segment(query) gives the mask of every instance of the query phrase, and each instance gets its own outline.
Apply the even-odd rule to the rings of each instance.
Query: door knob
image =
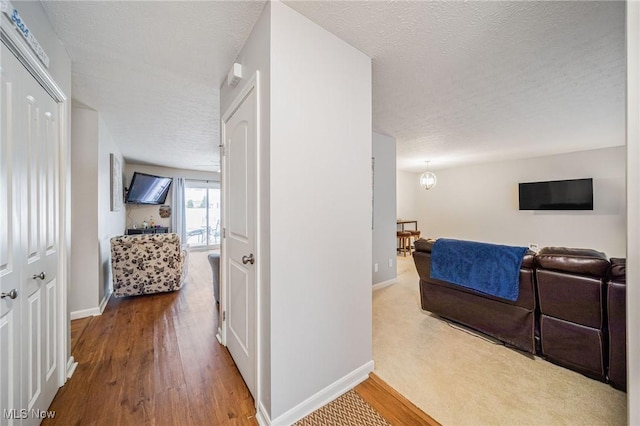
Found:
[[[44,272],[40,272],[42,273],[36,275],[35,273],[32,277],[35,281],[37,279],[44,280],[46,276]]]
[[[8,297],[12,299],[16,299],[18,294],[16,289],[13,289],[7,293],[2,292],[1,294],[0,292],[0,298],[3,298]]]
[[[248,264],[246,263],[254,264],[255,259],[253,255],[253,253],[252,253],[248,256],[243,256],[242,259],[243,264]]]

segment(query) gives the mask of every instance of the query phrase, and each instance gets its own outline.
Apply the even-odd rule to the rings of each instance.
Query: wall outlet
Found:
[[[378,272],[378,263],[375,263],[374,266],[374,272]]]
[[[393,267],[393,262],[392,258],[389,258],[388,261],[388,267],[391,268]]]
[[[535,252],[537,252],[539,249],[539,247],[537,243],[529,243],[529,249]]]

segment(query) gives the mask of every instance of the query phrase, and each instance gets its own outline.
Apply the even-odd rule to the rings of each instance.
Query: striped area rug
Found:
[[[350,391],[312,413],[295,423],[295,426],[391,426],[391,424],[386,420],[353,390]]]

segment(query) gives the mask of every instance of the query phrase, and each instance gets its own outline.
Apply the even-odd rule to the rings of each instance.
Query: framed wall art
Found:
[[[111,188],[111,211],[120,211],[122,207],[123,203],[123,198],[122,171],[121,162],[119,158],[114,154],[110,154],[110,166]]]

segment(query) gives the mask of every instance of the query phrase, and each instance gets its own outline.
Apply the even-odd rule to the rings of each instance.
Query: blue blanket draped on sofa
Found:
[[[527,247],[508,246],[450,239],[438,239],[432,247],[431,260],[431,277],[466,287],[487,294],[513,301],[517,300],[519,292],[519,272],[524,255],[527,251]]]

